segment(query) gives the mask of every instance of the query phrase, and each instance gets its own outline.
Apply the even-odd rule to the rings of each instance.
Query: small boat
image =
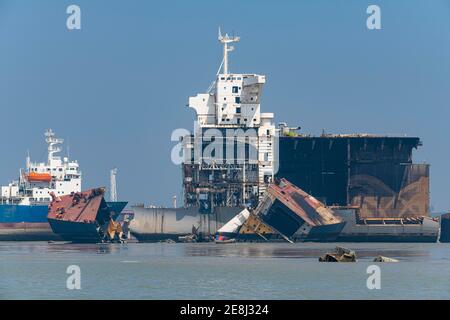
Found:
[[[34,172],[30,172],[27,176],[27,177],[28,182],[46,182],[48,183],[52,181],[52,176],[48,173],[42,173]]]

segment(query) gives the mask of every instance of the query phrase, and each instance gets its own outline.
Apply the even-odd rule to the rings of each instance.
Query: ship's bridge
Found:
[[[218,74],[217,78],[215,82],[214,91],[210,93],[198,94],[197,96],[189,98],[189,107],[193,108],[196,112],[198,122],[201,127],[216,126],[220,125],[229,126],[258,127],[260,124],[260,100],[263,86],[265,82],[265,76],[254,74]]]

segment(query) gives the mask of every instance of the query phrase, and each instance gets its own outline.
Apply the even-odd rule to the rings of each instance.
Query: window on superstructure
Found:
[[[235,97],[235,102],[236,104],[240,104],[241,100],[240,102],[240,97]]]
[[[237,107],[236,109],[236,113],[239,113],[240,115],[241,111],[241,107]]]
[[[238,89],[239,90],[237,86],[233,86],[232,89],[232,93],[238,93]]]

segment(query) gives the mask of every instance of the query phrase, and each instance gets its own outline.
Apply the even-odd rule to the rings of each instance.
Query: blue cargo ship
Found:
[[[51,201],[51,192],[57,196],[61,196],[81,191],[81,184],[82,180],[77,161],[70,161],[68,157],[60,157],[56,155],[61,149],[62,139],[56,138],[53,130],[47,130],[45,134],[45,140],[47,144],[48,157],[46,162],[31,162],[29,156],[27,156],[25,169],[20,169],[18,180],[12,182],[5,186],[1,186],[0,205],[0,240],[12,241],[17,240],[31,241],[32,240],[56,240],[59,238],[52,231],[47,220],[48,206]]]

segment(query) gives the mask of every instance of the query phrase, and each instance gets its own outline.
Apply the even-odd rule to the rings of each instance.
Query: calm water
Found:
[[[358,263],[320,263],[317,258],[327,251],[333,250],[336,244],[299,243],[295,244],[170,244],[166,243],[148,244],[123,244],[85,245],[36,243],[0,242],[0,299],[7,299],[187,299],[450,299],[450,244],[343,244],[357,252]],[[368,290],[366,284],[368,266],[372,264],[371,260],[379,254],[399,259],[399,263],[378,264],[381,268],[381,290]],[[66,289],[67,269],[68,265],[78,265],[81,269],[81,290],[70,290]]]

